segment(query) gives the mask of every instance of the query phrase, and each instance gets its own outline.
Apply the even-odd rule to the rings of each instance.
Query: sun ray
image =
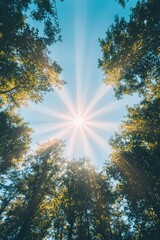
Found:
[[[33,106],[32,109],[32,111],[42,113],[49,116],[54,118],[58,118],[63,120],[67,120],[71,121],[72,119],[72,118],[69,114],[56,111],[50,108],[49,109],[46,105],[45,107],[41,106],[39,107]]]
[[[85,8],[86,3],[85,1],[77,0],[79,1],[75,1],[75,59],[76,79],[76,86],[77,106],[77,114],[79,115],[83,110],[84,104],[82,96],[83,92],[84,74],[84,70],[85,68],[83,64],[84,64],[85,45],[86,33],[86,6]]]
[[[94,71],[88,71],[88,69],[95,68],[97,68],[97,62],[95,62],[94,57],[94,53],[93,55],[94,51],[95,47],[96,47],[94,42],[91,42],[90,49],[89,48],[88,59],[87,57],[86,62],[85,69],[83,78],[84,80],[85,88],[83,88],[83,102],[86,103],[87,101],[88,96],[90,96],[91,88],[92,84],[95,79],[99,79],[99,76],[94,76],[96,75],[92,72]]]
[[[67,155],[69,160],[72,158],[74,145],[77,135],[77,128],[74,128],[73,132],[72,132],[71,136],[68,140],[68,142],[66,148],[66,155]]]
[[[84,118],[88,119],[91,119],[97,117],[101,115],[103,115],[111,111],[115,110],[119,107],[119,103],[118,105],[116,101],[114,102],[113,102],[104,106],[99,109],[95,111],[91,111],[90,114],[89,114],[86,116],[86,114],[82,116],[85,116],[87,117]]]
[[[68,127],[59,131],[58,129],[57,133],[56,131],[54,137],[56,138],[63,139],[68,133],[70,136],[70,132],[73,131],[73,126],[72,125]]]
[[[83,116],[89,115],[87,114],[93,110],[93,109],[97,104],[111,88],[112,87],[107,87],[107,88],[103,86],[104,87],[100,87],[100,89],[99,89],[94,97],[90,103],[85,110]]]
[[[113,131],[116,127],[117,126],[119,125],[119,122],[117,122],[109,121],[111,122],[107,121],[108,122],[104,121],[95,121],[91,120],[93,121],[86,121],[86,125],[89,127],[95,128],[108,131],[110,130]]]
[[[56,123],[52,124],[54,123],[48,124],[50,123],[44,124],[45,123],[41,124],[36,124],[36,126],[34,128],[36,134],[40,134],[49,132],[58,130],[64,128],[64,129],[69,126],[70,126],[70,122],[65,122],[65,123],[63,122],[59,122],[61,123]]]
[[[67,91],[65,87],[61,90],[56,92],[58,93],[57,94],[58,96],[66,107],[71,113],[74,117],[76,116],[74,107],[73,102],[70,97],[70,96]]]
[[[110,148],[109,143],[108,145],[107,141],[103,140],[105,139],[100,136],[90,128],[86,126],[84,126],[84,127],[86,131],[91,137],[94,142],[101,148],[105,151],[108,149],[106,148]]]
[[[94,159],[93,151],[91,147],[91,145],[85,132],[85,130],[84,132],[81,128],[80,132],[81,131],[82,142],[84,150],[85,156],[86,157],[90,158],[92,162],[95,162],[95,157]]]

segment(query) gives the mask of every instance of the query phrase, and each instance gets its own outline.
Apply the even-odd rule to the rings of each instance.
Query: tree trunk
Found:
[[[24,240],[26,235],[27,235],[29,228],[30,222],[32,219],[40,203],[43,196],[44,195],[40,195],[38,198],[38,194],[40,193],[42,184],[45,180],[45,164],[43,170],[41,177],[38,181],[37,187],[35,182],[36,189],[35,187],[33,190],[32,197],[28,205],[26,212],[26,217],[25,215],[24,220],[21,226],[21,228],[17,237],[16,240]],[[38,171],[37,176],[39,173]]]
[[[61,225],[60,234],[60,240],[63,240],[63,236],[64,224],[64,220],[63,220]]]
[[[70,224],[69,230],[68,233],[68,240],[72,240],[72,236],[74,223],[73,220],[72,220]]]

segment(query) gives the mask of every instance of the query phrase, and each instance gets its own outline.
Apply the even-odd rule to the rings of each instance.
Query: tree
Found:
[[[32,131],[28,126],[28,124],[23,122],[23,119],[22,119],[16,114],[12,112],[3,111],[1,112],[0,113],[0,164],[1,172],[12,166],[14,166],[22,160],[29,149],[29,145],[31,140],[30,135]]]
[[[64,82],[60,80],[58,75],[61,71],[60,66],[49,58],[47,46],[55,42],[60,39],[55,0],[45,0],[41,1],[37,0],[33,1],[34,0],[2,0],[1,2],[2,6],[0,30],[1,56],[0,100],[0,107],[8,105],[18,107],[22,104],[26,103],[26,101],[31,100],[35,102],[41,101],[45,92],[52,91],[55,86],[60,87]],[[41,29],[39,28],[32,27],[32,22],[37,22],[35,21],[41,22]],[[43,34],[40,33],[40,29],[42,33],[43,28]]]
[[[110,182],[110,180],[107,175],[103,172],[95,174],[91,174],[91,181],[93,185],[93,190],[92,188],[93,194],[92,193],[93,203],[93,217],[92,224],[94,227],[94,236],[101,239],[105,240],[106,239],[112,240],[114,236],[112,229],[112,219],[111,221],[112,213],[112,205],[113,205],[116,198],[116,197],[112,189]]]
[[[119,19],[118,17],[115,17],[115,23],[107,30],[105,39],[101,39],[100,43],[103,55],[102,59],[99,61],[99,65],[102,69],[104,71],[105,77],[104,81],[106,84],[110,84],[114,86],[115,93],[118,98],[125,94],[131,94],[135,92],[139,93],[147,98],[160,98],[160,66],[159,54],[160,38],[160,16],[159,12],[160,4],[159,0],[149,0],[147,1],[138,1],[136,7],[132,9],[132,13],[128,22],[123,18]]]
[[[26,161],[26,166],[16,177],[10,179],[10,185],[14,184],[12,181],[16,182],[15,189],[17,189],[16,194],[8,204],[7,208],[4,208],[2,220],[0,228],[1,228],[1,239],[14,239],[18,240],[29,239],[41,239],[48,234],[48,230],[51,224],[52,217],[54,216],[58,202],[58,185],[59,173],[63,162],[62,153],[62,143],[58,141],[54,141],[56,142],[51,142],[39,149],[35,155],[31,155]]]
[[[66,217],[67,227],[66,239],[70,240],[75,239],[82,239],[87,240],[91,239],[90,224],[90,213],[92,206],[91,188],[88,173],[89,169],[85,166],[85,161],[84,159],[80,159],[77,161],[71,161],[71,162],[67,164],[65,175],[63,178],[64,180],[64,184],[65,188],[63,204],[63,210],[65,214]]]
[[[126,3],[126,0],[115,0],[117,1],[118,1],[118,2],[121,6],[125,7]],[[127,0],[128,1],[130,0]]]
[[[114,235],[112,227],[112,212],[111,208],[116,198],[115,194],[112,191],[110,184],[110,180],[105,173],[98,173],[92,165],[88,159],[81,159],[69,162],[66,167],[63,178],[64,194],[62,198],[62,202],[60,214],[57,214],[60,216],[59,223],[59,234],[54,235],[52,239],[57,239],[62,240],[63,238],[68,240],[77,239],[82,239],[86,240],[95,239],[104,239],[112,240],[114,239]]]
[[[112,138],[110,142],[113,149],[113,153],[111,158],[117,177],[115,177],[122,182],[124,195],[129,200],[133,215],[137,217],[139,224],[142,223],[139,228],[141,239],[151,239],[159,239],[160,220],[160,179],[159,175],[160,167],[159,159],[160,153],[160,114],[159,116],[160,108],[160,99],[156,99],[152,101],[144,101],[135,107],[129,108],[127,118],[120,127],[120,132],[115,134],[114,138]]]

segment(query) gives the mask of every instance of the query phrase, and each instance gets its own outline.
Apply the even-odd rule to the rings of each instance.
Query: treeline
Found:
[[[70,161],[63,159],[63,142],[56,140],[53,142],[49,142],[45,145],[41,146],[35,153],[27,157],[19,170],[11,169],[1,176],[1,198],[0,217],[1,221],[0,226],[0,239],[4,240],[8,240],[53,239],[59,240],[66,239],[70,240],[77,239],[90,240],[95,239],[114,240],[159,239],[159,228],[160,226],[156,210],[152,204],[151,193],[145,191],[149,184],[142,187],[139,179],[145,180],[143,176],[134,171],[135,181],[132,185],[123,179],[121,181],[116,181],[115,175],[120,174],[111,163],[106,164],[104,170],[100,172],[96,170],[89,159],[82,159]]]
[[[98,239],[109,240],[160,240],[160,234],[160,86],[160,4],[159,0],[146,0],[138,1],[136,5],[132,10],[131,15],[128,21],[122,18],[115,17],[115,21],[107,30],[105,39],[100,40],[103,57],[98,62],[105,75],[104,83],[113,85],[116,97],[120,98],[127,94],[139,94],[141,98],[140,103],[128,109],[128,113],[119,130],[110,140],[113,151],[110,160],[106,161],[104,168],[100,173],[96,170],[89,159],[82,159],[70,161],[66,160],[63,155],[63,142],[56,140],[47,143],[36,151],[29,154],[29,148],[32,130],[16,113],[16,109],[30,100],[36,102],[42,101],[44,92],[52,91],[54,87],[63,85],[65,83],[59,79],[60,66],[49,58],[48,46],[60,39],[60,30],[58,24],[55,0],[32,1],[28,0],[1,0],[2,8],[0,30],[1,52],[0,115],[0,240],[8,240],[65,239],[90,240]],[[43,33],[30,25],[32,21],[41,22]],[[125,6],[125,0],[118,0],[119,3]]]
[[[6,175],[1,175],[1,198],[3,203],[0,210],[1,222],[0,227],[1,239],[13,239],[20,240],[24,239],[28,240],[33,239],[83,239],[131,239],[131,227],[127,219],[129,210],[128,205],[119,188],[111,184],[109,176],[104,171],[100,173],[96,172],[89,160],[81,159],[77,161],[65,161],[62,156],[62,152],[63,146],[62,142],[56,141],[54,143],[50,143],[37,151],[35,154],[30,156],[26,159],[22,169],[18,171],[12,170],[8,171]]]

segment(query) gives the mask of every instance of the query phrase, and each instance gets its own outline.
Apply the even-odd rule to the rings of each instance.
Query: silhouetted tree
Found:
[[[22,119],[16,114],[12,112],[11,112],[4,111],[0,112],[0,172],[2,172],[8,168],[15,165],[21,161],[29,149],[29,145],[30,141],[31,140],[30,135],[32,131],[31,128],[29,128],[27,123],[24,123]]]

